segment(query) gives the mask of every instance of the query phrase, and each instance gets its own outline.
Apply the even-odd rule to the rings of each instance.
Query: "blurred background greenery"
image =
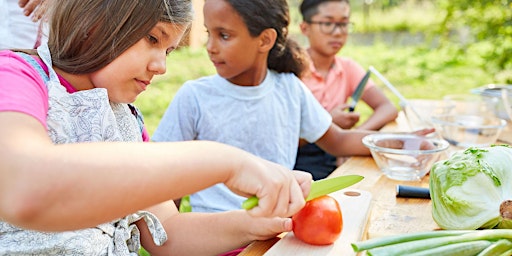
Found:
[[[353,58],[365,67],[373,66],[381,73],[407,98],[422,98],[439,99],[448,94],[469,93],[470,89],[493,83],[500,84],[512,84],[512,0],[471,1],[461,0],[372,0],[355,1],[351,0],[352,18],[355,26],[347,44],[338,54]],[[182,47],[169,56],[167,73],[156,78],[147,91],[139,97],[135,103],[143,112],[148,130],[151,135],[175,93],[185,81],[216,73],[203,47],[197,48]],[[298,10],[299,0],[289,0],[292,23],[290,27],[290,36],[307,48],[307,43],[301,35],[298,26],[301,19]],[[400,100],[375,77],[371,77],[398,106]],[[358,108],[363,117],[369,113],[368,107],[362,104]],[[195,10],[200,14],[203,10]]]

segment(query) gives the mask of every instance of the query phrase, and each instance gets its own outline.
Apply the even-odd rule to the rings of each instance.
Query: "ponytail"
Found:
[[[296,41],[291,39],[288,39],[282,44],[281,51],[278,51],[279,42],[277,42],[270,52],[268,58],[268,65],[269,69],[273,70],[279,73],[292,73],[300,78],[307,69],[309,64],[306,51],[302,48],[300,46]]]

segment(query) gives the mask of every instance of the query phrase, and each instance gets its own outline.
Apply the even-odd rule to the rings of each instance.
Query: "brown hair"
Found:
[[[288,26],[290,22],[289,11],[288,5],[286,0],[226,0],[236,11],[242,18],[249,31],[252,36],[258,36],[264,29],[273,28],[277,33],[277,38],[275,43],[268,56],[268,68],[280,73],[290,72],[300,77],[307,67],[305,53],[299,45],[294,41],[288,38]]]
[[[50,7],[49,16],[50,30],[48,44],[52,57],[53,65],[68,73],[79,74],[91,73],[100,69],[107,65],[135,43],[148,34],[151,29],[160,21],[170,22],[187,27],[193,18],[191,0],[53,0]]]
[[[323,3],[328,2],[345,2],[350,5],[349,0],[304,0],[301,4],[299,8],[299,9],[304,21],[309,22],[311,22],[311,17],[317,14],[318,14],[318,6]]]

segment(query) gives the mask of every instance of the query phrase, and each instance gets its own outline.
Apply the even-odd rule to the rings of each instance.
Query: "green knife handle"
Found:
[[[245,200],[242,204],[242,208],[246,210],[249,210],[257,206],[259,201],[258,197],[254,196],[251,197]]]

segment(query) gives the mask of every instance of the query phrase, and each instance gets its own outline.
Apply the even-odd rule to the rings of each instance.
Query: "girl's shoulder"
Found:
[[[21,53],[15,52],[11,50],[0,50],[0,63],[4,70],[7,66],[12,67],[21,67],[19,68],[26,67],[30,67],[30,66],[25,59],[20,55]],[[24,54],[26,54],[27,53],[22,53]]]
[[[271,70],[270,75],[277,85],[286,85],[290,87],[295,87],[303,84],[299,77],[292,73],[279,73]]]
[[[2,81],[10,81],[10,83],[19,83],[23,82],[28,83],[34,83],[38,85],[44,85],[44,81],[39,72],[35,66],[39,65],[36,60],[36,57],[22,53],[15,52],[10,50],[2,50],[0,53],[0,77]],[[32,59],[34,62],[30,63]],[[21,56],[23,54],[26,56]]]
[[[30,114],[40,121],[44,125],[46,125],[46,112],[48,108],[48,91],[43,79],[37,70],[22,57],[17,53],[8,50],[4,51],[0,51],[0,81],[3,81],[0,84],[0,111],[8,110]]]
[[[197,88],[204,87],[209,87],[214,85],[214,84],[219,82],[217,76],[218,75],[212,75],[208,76],[205,76],[201,77],[191,80],[186,81],[180,88],[180,89],[184,88],[193,87],[199,87]]]
[[[215,76],[211,76],[207,76],[198,78],[193,80],[189,80],[183,83],[177,91],[174,97],[175,99],[196,98],[201,98],[206,97],[215,91],[219,90],[217,85],[219,81],[216,81]]]

